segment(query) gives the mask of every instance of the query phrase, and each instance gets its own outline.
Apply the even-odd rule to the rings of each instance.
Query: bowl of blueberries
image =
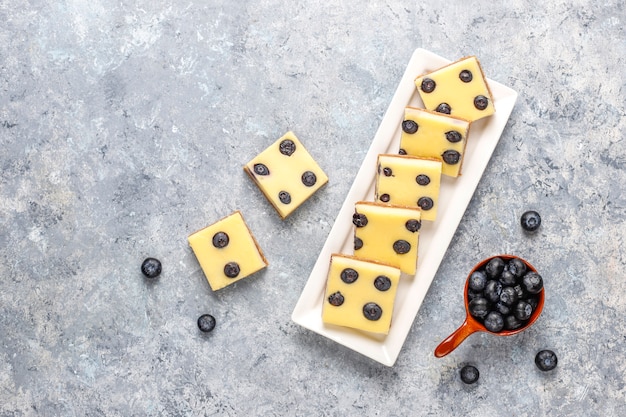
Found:
[[[476,332],[485,332],[498,336],[509,336],[522,332],[531,326],[539,317],[543,309],[545,294],[542,277],[532,265],[522,258],[512,255],[496,255],[483,260],[476,265],[470,272],[467,278],[464,289],[464,298],[466,313],[466,318],[462,325],[436,347],[435,356],[440,358],[448,354],[458,347],[468,336]]]

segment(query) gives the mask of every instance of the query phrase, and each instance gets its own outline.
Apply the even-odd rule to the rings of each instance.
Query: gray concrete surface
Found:
[[[402,2],[398,0],[322,2],[288,1],[145,1],[62,0],[57,2],[0,0],[0,416],[419,416],[626,416],[626,329],[625,268],[626,210],[625,105],[626,12],[623,1]],[[519,91],[520,97],[501,140],[432,285],[394,368],[385,367],[290,322],[290,315],[412,53],[419,46],[451,59],[477,54],[488,76]],[[474,334],[457,350],[441,360],[433,356],[434,347],[463,320],[461,287],[465,273],[477,260],[503,251],[523,256],[543,272],[549,290],[544,313],[533,329],[508,339]],[[288,129],[294,130],[330,177],[330,184],[283,222],[242,170],[242,165]],[[217,293],[211,292],[185,239],[188,234],[237,209],[241,209],[271,264],[265,271]],[[540,211],[545,224],[534,237],[524,235],[517,224],[520,214],[531,207]],[[534,368],[534,354],[545,347],[557,351],[560,365],[546,375]],[[145,282],[138,269],[145,256],[161,258],[165,271],[155,283]],[[481,371],[480,383],[467,387],[459,381],[458,371],[464,363],[474,363]],[[206,311],[217,317],[218,327],[209,335],[199,334],[195,319]]]

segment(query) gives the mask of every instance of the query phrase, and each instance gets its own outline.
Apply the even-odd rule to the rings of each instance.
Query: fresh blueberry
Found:
[[[346,268],[340,273],[340,277],[341,279],[344,283],[350,284],[354,282],[358,279],[359,275],[357,271],[351,268]]]
[[[514,316],[516,315],[511,314],[506,316],[504,320],[505,322],[505,329],[510,330],[515,330],[519,328],[523,325],[522,321],[521,321]]]
[[[514,274],[510,271],[506,269],[501,273],[499,280],[503,285],[507,286],[511,286],[516,284],[517,280]]]
[[[500,295],[502,291],[502,285],[499,281],[495,280],[488,280],[485,286],[484,293],[486,299],[494,303],[500,300]]]
[[[214,247],[218,248],[222,248],[226,247],[229,243],[229,238],[228,234],[225,233],[220,231],[215,234],[212,239],[212,243]]]
[[[486,329],[492,332],[496,333],[501,331],[504,327],[504,320],[503,315],[496,311],[490,311],[486,316],[484,320],[484,324]]]
[[[461,155],[458,151],[454,150],[447,150],[443,152],[442,157],[443,161],[447,164],[452,165],[459,163],[461,159]]]
[[[470,288],[468,288],[467,292],[468,300],[470,301],[476,298],[483,297],[482,291],[475,291]]]
[[[407,155],[407,154],[406,150],[405,150],[401,148],[398,153],[400,155]]]
[[[505,264],[502,258],[498,257],[494,257],[486,264],[485,269],[486,273],[489,278],[494,279],[500,276],[504,269]]]
[[[385,167],[382,171],[385,176],[388,177],[392,176],[393,174],[393,172],[391,168],[387,167]]]
[[[328,297],[328,301],[331,305],[335,306],[339,306],[343,304],[344,302],[344,297],[341,293],[337,291]]]
[[[479,377],[479,373],[478,369],[474,366],[470,365],[466,365],[461,368],[460,373],[460,377],[462,381],[466,384],[472,384],[478,381]]]
[[[238,276],[240,272],[240,268],[238,264],[235,262],[230,262],[225,265],[224,269],[224,273],[226,277],[230,278],[234,278]]]
[[[531,272],[526,273],[522,279],[522,283],[523,287],[528,293],[533,294],[538,294],[542,290],[543,286],[543,280],[541,276],[537,273],[533,271],[529,271]]]
[[[390,195],[386,193],[385,193],[381,195],[380,194],[379,198],[382,202],[386,203],[390,201]]]
[[[528,294],[525,290],[521,284],[518,284],[513,287],[517,294],[519,300],[520,299],[526,299]]]
[[[507,270],[511,272],[516,278],[521,278],[527,271],[527,269],[526,264],[520,259],[518,258],[514,258],[510,260],[506,266],[505,270]]]
[[[355,237],[354,240],[354,250],[358,250],[362,248],[363,246],[363,241],[359,237]]]
[[[481,270],[477,270],[470,275],[469,282],[468,284],[469,288],[475,291],[483,291],[487,282],[487,277],[485,273]]]
[[[552,370],[557,367],[558,360],[557,355],[551,350],[541,350],[536,354],[535,359],[535,363],[538,368],[542,371],[548,371]]]
[[[489,313],[489,302],[486,298],[482,297],[478,297],[473,299],[469,302],[469,311],[472,316],[477,318],[482,319]]]
[[[523,213],[520,220],[522,228],[526,231],[530,232],[534,232],[540,227],[541,223],[541,218],[538,212],[534,211],[535,210],[531,210]]]
[[[290,156],[294,153],[296,149],[296,145],[293,141],[289,139],[284,139],[286,140],[281,141],[279,145],[279,149],[281,154],[288,156]]]
[[[513,287],[507,286],[502,289],[502,291],[500,295],[500,302],[504,303],[505,305],[510,306],[514,305],[518,300],[518,295],[516,291]]]
[[[162,265],[159,260],[155,258],[150,257],[145,259],[142,263],[141,267],[141,271],[146,277],[151,278],[155,278],[159,276],[162,270]]]
[[[197,324],[199,328],[202,332],[210,332],[214,329],[216,325],[216,321],[214,317],[212,315],[208,314],[203,314],[199,318],[198,317]]]
[[[402,123],[402,129],[405,133],[409,134],[413,134],[417,132],[418,128],[418,124],[415,121],[411,120],[404,120]]]
[[[532,306],[526,301],[520,299],[515,305],[513,309],[513,313],[516,318],[521,321],[528,320],[531,316],[533,312]]]
[[[392,284],[390,279],[387,277],[382,275],[377,277],[374,281],[374,285],[377,290],[382,291],[386,291],[390,289]]]
[[[371,302],[366,304],[365,304],[363,308],[363,313],[366,319],[373,321],[379,320],[381,318],[382,314],[382,309],[378,304]]]
[[[411,249],[411,244],[405,240],[400,239],[394,242],[393,247],[394,251],[398,254],[404,254],[408,253]]]
[[[503,315],[504,316],[511,314],[511,306],[507,305],[501,301],[499,301],[494,305],[495,311],[497,311]]]

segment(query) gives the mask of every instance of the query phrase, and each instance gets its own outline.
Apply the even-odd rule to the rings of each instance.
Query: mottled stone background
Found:
[[[397,0],[320,2],[292,1],[0,0],[0,416],[254,416],[626,416],[626,259],[624,255],[626,207],[625,106],[626,11],[623,0],[402,2]],[[395,366],[388,368],[292,323],[289,317],[414,49],[422,47],[450,59],[477,54],[488,76],[515,89],[521,94],[500,142],[427,295]],[[543,273],[548,290],[544,314],[531,330],[508,339],[475,334],[449,356],[437,360],[431,352],[463,319],[461,287],[467,270],[480,258],[507,251],[525,257]],[[290,128],[294,130],[330,177],[330,183],[291,217],[282,222],[242,170],[242,165]],[[186,242],[186,235],[238,209],[242,211],[271,264],[264,272],[213,294]],[[545,224],[535,236],[524,236],[518,224],[520,214],[531,207],[541,212]],[[162,276],[154,284],[144,281],[138,267],[145,256],[156,256],[165,264]],[[533,364],[534,353],[546,347],[558,352],[560,364],[554,372],[543,374]],[[457,371],[466,362],[480,368],[481,382],[469,387],[460,382]],[[216,331],[202,336],[196,326],[197,316],[208,311],[218,319]]]

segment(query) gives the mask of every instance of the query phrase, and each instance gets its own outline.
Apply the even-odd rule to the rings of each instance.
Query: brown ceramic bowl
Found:
[[[486,329],[484,325],[469,313],[469,306],[468,293],[469,279],[472,273],[482,268],[492,259],[496,257],[500,257],[506,262],[517,257],[526,265],[528,271],[538,272],[532,265],[525,260],[513,255],[496,255],[483,260],[476,265],[468,274],[464,288],[464,299],[466,314],[466,318],[463,324],[449,336],[437,346],[434,353],[436,357],[442,357],[448,354],[458,347],[468,336],[476,332],[486,332],[498,336],[510,336],[521,332],[529,328],[539,317],[543,309],[545,298],[545,291],[543,288],[538,294],[538,303],[531,316],[522,327],[512,330],[503,330],[499,332],[492,332]]]

